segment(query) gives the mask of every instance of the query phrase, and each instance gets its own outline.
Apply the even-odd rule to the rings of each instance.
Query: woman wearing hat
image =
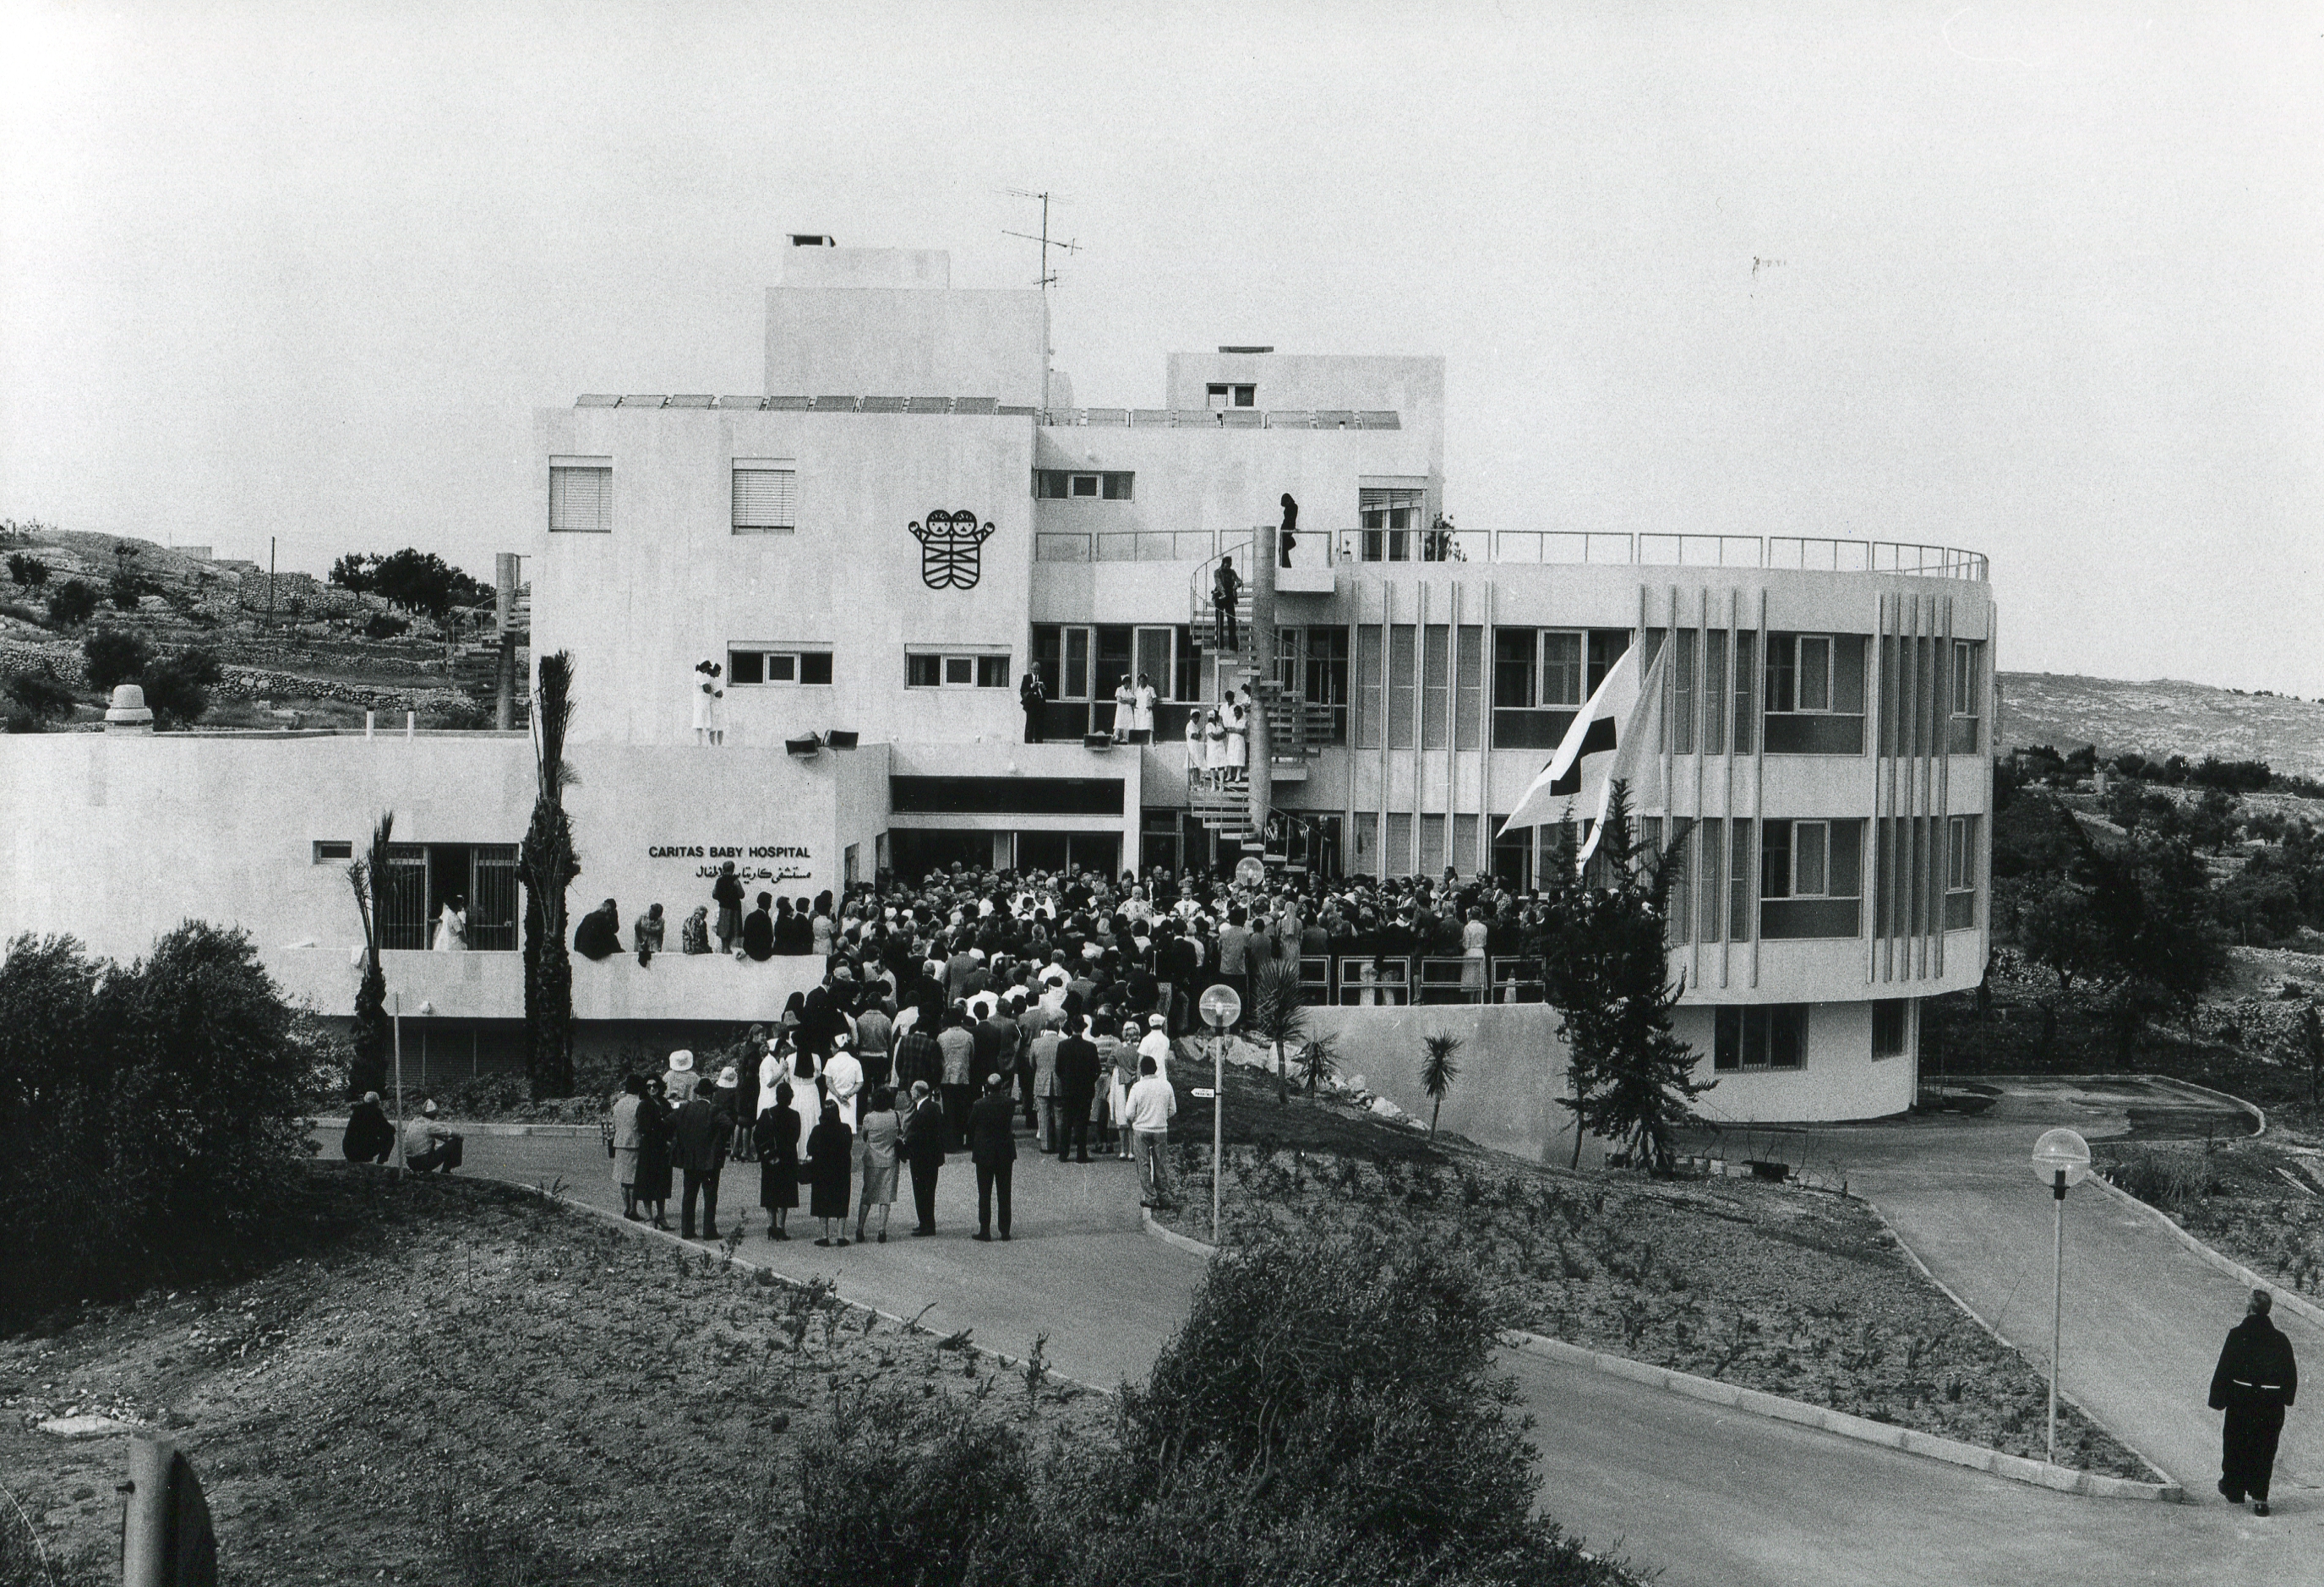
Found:
[[[664,1080],[658,1076],[645,1082],[645,1093],[638,1116],[638,1145],[633,1192],[638,1204],[650,1208],[652,1227],[667,1231],[666,1211],[673,1179],[675,1125]]]
[[[665,1090],[674,1104],[681,1104],[690,1098],[700,1083],[700,1077],[696,1072],[695,1057],[691,1051],[681,1049],[670,1054],[668,1071],[661,1077]]]
[[[761,1201],[770,1215],[770,1239],[788,1241],[787,1214],[798,1205],[800,1118],[793,1107],[793,1091],[788,1078],[779,1074],[768,1104],[757,1116],[752,1134],[761,1167]]]
[[[810,1214],[821,1221],[823,1233],[814,1243],[819,1247],[846,1246],[849,1242],[844,1233],[853,1166],[853,1133],[842,1121],[836,1105],[826,1101],[822,1106],[820,1119],[808,1137],[807,1157],[802,1171],[810,1186]],[[841,1231],[835,1243],[834,1223]]]

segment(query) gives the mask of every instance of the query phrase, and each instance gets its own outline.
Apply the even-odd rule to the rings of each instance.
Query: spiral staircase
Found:
[[[1190,628],[1196,650],[1212,654],[1217,669],[1213,702],[1229,687],[1246,688],[1268,718],[1271,771],[1277,780],[1305,780],[1308,759],[1318,754],[1331,726],[1331,707],[1310,704],[1284,686],[1273,669],[1262,666],[1256,650],[1249,584],[1242,585],[1234,614],[1237,643],[1229,647],[1224,626],[1211,599],[1219,556],[1197,565],[1189,585]],[[1213,787],[1191,766],[1188,772],[1189,806],[1206,827],[1222,837],[1248,845],[1259,840],[1250,822],[1250,799],[1246,783]],[[1286,824],[1302,818],[1279,809],[1275,814]],[[1283,855],[1269,852],[1268,863],[1280,864]]]

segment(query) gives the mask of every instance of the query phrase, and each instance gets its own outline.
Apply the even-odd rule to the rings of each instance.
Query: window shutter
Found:
[[[559,466],[550,467],[549,528],[551,532],[610,533],[612,467],[604,465]]]
[[[733,529],[737,532],[788,531],[796,529],[796,471],[792,468],[737,465],[733,469]]]

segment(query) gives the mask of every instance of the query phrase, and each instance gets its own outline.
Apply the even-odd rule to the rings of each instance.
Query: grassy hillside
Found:
[[[2103,758],[2128,752],[2157,756],[2179,753],[2194,761],[2210,754],[2223,760],[2263,760],[2279,772],[2324,778],[2324,703],[2271,694],[2251,694],[2174,680],[2140,682],[2047,673],[2002,673],[2000,746],[2008,747],[2048,743],[2065,753],[2083,744],[2094,744]]]

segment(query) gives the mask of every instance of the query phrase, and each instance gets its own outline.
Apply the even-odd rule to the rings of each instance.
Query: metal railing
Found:
[[[1411,959],[1396,956],[1353,955],[1339,957],[1334,964],[1336,986],[1333,1001],[1339,1006],[1382,1007],[1403,1007],[1412,1002]]]

